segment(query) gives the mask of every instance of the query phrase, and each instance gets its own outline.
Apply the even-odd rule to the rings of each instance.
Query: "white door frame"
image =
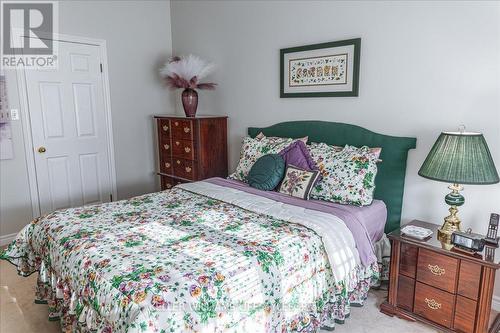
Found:
[[[110,175],[111,191],[114,201],[117,197],[117,193],[115,163],[112,124],[111,107],[107,55],[107,48],[105,40],[62,34],[54,34],[52,38],[55,41],[69,42],[74,43],[91,45],[99,47],[100,62],[103,66],[101,75],[104,94],[104,105],[107,131],[106,134],[108,145],[108,163]],[[33,218],[41,216],[40,203],[35,166],[35,159],[28,100],[26,77],[25,73],[27,69],[24,68],[16,70],[17,74],[18,88],[21,112],[26,162]]]

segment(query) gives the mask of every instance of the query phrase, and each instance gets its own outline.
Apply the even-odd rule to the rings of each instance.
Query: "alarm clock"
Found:
[[[472,233],[470,229],[466,232],[456,231],[452,233],[451,242],[456,248],[470,252],[480,252],[484,249],[485,243],[484,236],[478,234]]]

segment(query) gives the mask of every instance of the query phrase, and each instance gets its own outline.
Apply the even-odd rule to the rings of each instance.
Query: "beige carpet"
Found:
[[[0,333],[60,333],[60,327],[58,322],[49,322],[47,318],[47,305],[33,304],[36,273],[27,278],[17,276],[15,267],[3,260],[0,263]],[[336,333],[362,333],[375,332],[394,333],[398,332],[411,333],[428,333],[436,331],[422,324],[409,322],[396,318],[392,318],[380,313],[378,307],[386,295],[385,291],[371,291],[364,308],[352,308],[351,316],[344,325],[338,325],[335,330]]]

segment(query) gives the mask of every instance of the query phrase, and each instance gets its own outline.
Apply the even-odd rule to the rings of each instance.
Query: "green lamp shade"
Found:
[[[418,173],[420,176],[434,180],[457,184],[493,184],[499,182],[499,177],[486,142],[482,134],[478,133],[444,132],[440,135],[426,158]]]

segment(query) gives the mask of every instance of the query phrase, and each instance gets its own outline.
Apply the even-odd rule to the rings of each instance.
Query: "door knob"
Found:
[[[46,148],[42,146],[43,147],[39,147],[38,150],[39,153],[45,153],[46,152]]]

